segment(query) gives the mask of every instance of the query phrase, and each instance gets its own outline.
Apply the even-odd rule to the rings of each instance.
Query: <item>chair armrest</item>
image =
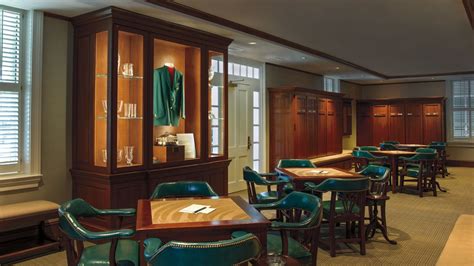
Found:
[[[318,185],[317,185],[312,182],[306,182],[304,183],[305,189],[306,190],[308,190],[320,192],[326,192],[326,190],[321,190]]]
[[[162,246],[162,242],[160,239],[156,238],[150,238],[143,241],[145,249],[144,252],[144,256],[146,261],[149,262],[152,260],[158,249]]]
[[[259,173],[260,176],[267,177],[274,177],[278,176],[278,174],[273,172],[271,173]]]
[[[122,229],[120,230],[107,231],[101,232],[97,232],[89,231],[81,232],[83,236],[86,240],[92,241],[97,240],[106,240],[120,238],[118,239],[126,238],[130,238],[134,236],[135,234],[135,230],[129,229]]]
[[[287,183],[289,182],[285,180],[279,180],[271,181],[265,180],[265,185],[283,185]]]
[[[275,202],[263,204],[252,204],[252,206],[258,210],[269,210],[278,209],[279,205],[280,205],[279,201],[277,201]]]
[[[129,209],[98,209],[99,215],[109,215],[126,216],[134,216],[136,213],[136,209],[132,208],[127,208]]]
[[[302,228],[306,228],[308,227],[307,224],[306,224],[302,222],[285,222],[273,221],[270,226],[270,231],[271,229],[276,230],[289,230]]]

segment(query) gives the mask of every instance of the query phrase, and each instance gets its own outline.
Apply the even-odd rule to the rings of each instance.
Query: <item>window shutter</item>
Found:
[[[0,101],[0,174],[18,173],[20,169],[20,95],[21,91],[20,74],[21,27],[22,13],[11,10],[8,10],[0,6]]]

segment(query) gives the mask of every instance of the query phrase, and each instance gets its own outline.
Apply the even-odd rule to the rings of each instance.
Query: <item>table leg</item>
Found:
[[[259,239],[262,246],[261,259],[262,257],[263,261],[266,261],[267,253],[268,253],[267,248],[267,232],[266,227],[264,231],[263,229],[261,232],[255,234]]]
[[[397,193],[398,172],[398,161],[396,156],[391,156],[392,177],[392,193]]]

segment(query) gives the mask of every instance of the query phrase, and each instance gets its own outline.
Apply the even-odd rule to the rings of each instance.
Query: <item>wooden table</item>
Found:
[[[231,238],[231,233],[238,230],[242,230],[254,234],[259,238],[262,245],[262,255],[266,256],[267,232],[270,222],[262,214],[240,197],[215,197],[211,198],[196,198],[162,199],[152,200],[144,199],[138,201],[136,229],[136,236],[141,242],[140,247],[141,265],[145,265],[143,254],[144,249],[143,242],[146,238],[154,237],[159,238],[165,243],[172,240],[192,242],[204,242],[222,240]],[[191,214],[178,212],[182,209],[192,204],[208,205],[217,209],[208,214]]]
[[[372,154],[380,156],[388,156],[391,167],[392,183],[392,193],[396,193],[397,191],[396,190],[398,182],[398,160],[400,156],[404,156],[409,157],[416,154],[415,152],[398,150],[382,150],[378,151],[370,151]]]
[[[418,144],[397,144],[396,147],[402,149],[411,150],[409,151],[414,151],[419,148],[428,148],[429,146],[430,145]]]
[[[318,184],[327,179],[334,178],[338,178],[351,179],[364,177],[365,176],[356,173],[347,171],[342,169],[333,167],[329,168],[317,167],[319,168],[276,168],[276,171],[291,177],[296,190],[300,191],[304,189],[304,182],[312,182]],[[321,173],[322,170],[328,173]]]

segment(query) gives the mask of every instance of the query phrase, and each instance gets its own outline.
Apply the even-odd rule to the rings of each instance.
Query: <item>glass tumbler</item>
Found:
[[[127,164],[130,165],[132,164],[133,158],[134,146],[124,146],[124,149],[126,161]]]

